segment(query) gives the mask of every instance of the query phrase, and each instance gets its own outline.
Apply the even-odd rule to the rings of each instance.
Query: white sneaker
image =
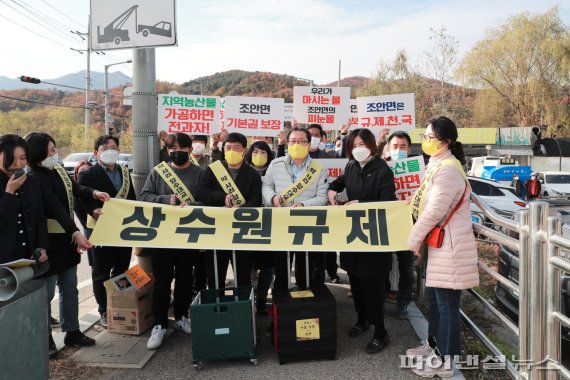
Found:
[[[422,345],[418,347],[409,349],[406,352],[406,356],[411,357],[409,358],[423,357],[421,358],[427,357],[431,355],[434,355],[435,353],[434,349],[430,347],[426,339],[425,341],[422,341]]]
[[[155,325],[152,330],[151,335],[147,343],[147,349],[154,349],[159,348],[162,344],[162,342],[166,332],[166,329],[163,329],[161,325]]]
[[[436,376],[443,378],[451,378],[454,374],[454,370],[453,361],[449,359],[443,362],[439,356],[435,355],[430,355],[423,360],[415,366],[412,370],[413,373],[419,376],[427,378],[432,378]]]
[[[174,327],[177,329],[182,330],[187,334],[191,334],[192,330],[191,329],[191,321],[185,317],[183,315],[181,319],[174,322]]]

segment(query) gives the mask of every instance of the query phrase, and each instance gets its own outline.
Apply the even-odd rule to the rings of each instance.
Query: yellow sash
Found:
[[[117,169],[121,170],[122,180],[121,186],[115,198],[122,199],[126,199],[128,195],[130,187],[129,173],[128,168],[117,165]],[[88,214],[87,217],[87,228],[92,229],[95,227],[96,221],[92,216]]]
[[[188,188],[184,184],[178,176],[166,162],[162,162],[155,167],[156,171],[170,188],[174,194],[179,195],[180,199],[184,202],[195,202],[195,199]]]
[[[283,191],[280,195],[283,199],[283,203],[291,202],[308,188],[311,184],[319,175],[323,167],[321,163],[313,159],[311,163],[307,168],[305,172],[302,177],[301,177],[289,187]],[[287,165],[286,161],[283,162]]]
[[[73,219],[74,218],[73,203],[73,189],[71,180],[63,166],[57,163],[54,167],[54,169],[61,179],[64,185],[66,192],[70,217]],[[65,233],[65,231],[61,225],[57,220],[53,219],[48,219],[48,232],[53,234],[58,233]]]
[[[411,211],[413,219],[416,220],[418,219],[425,206],[425,195],[431,184],[435,176],[439,170],[443,166],[450,166],[454,167],[461,173],[465,180],[468,187],[469,185],[466,175],[459,161],[454,157],[450,157],[439,162],[434,166],[430,168],[423,180],[419,188],[413,195],[410,204]]]
[[[191,154],[190,153],[190,158],[195,165],[200,166],[198,160]]]
[[[211,164],[209,166],[217,180],[220,185],[225,193],[231,195],[235,204],[240,207],[246,203],[245,199],[239,190],[228,171],[224,166],[221,161],[218,160]],[[242,164],[245,165],[245,163]]]

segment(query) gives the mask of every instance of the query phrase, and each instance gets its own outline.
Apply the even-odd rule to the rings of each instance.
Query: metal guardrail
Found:
[[[530,202],[529,209],[521,211],[519,223],[501,216],[488,206],[475,194],[471,194],[471,201],[479,207],[485,216],[499,226],[519,234],[518,240],[496,230],[474,223],[473,227],[474,231],[510,248],[519,253],[519,284],[514,283],[483,263],[479,262],[479,268],[512,291],[519,294],[519,323],[518,328],[501,312],[474,291],[469,292],[519,337],[519,356],[517,366],[507,360],[506,371],[515,379],[557,379],[561,376],[570,380],[570,371],[561,364],[561,324],[570,328],[570,318],[560,312],[561,293],[560,288],[560,277],[562,272],[570,272],[570,260],[560,254],[561,249],[570,252],[570,240],[561,237],[561,216],[549,217],[549,204],[542,202]],[[495,355],[503,355],[500,350],[465,313],[461,311],[462,318],[466,324],[488,349]]]

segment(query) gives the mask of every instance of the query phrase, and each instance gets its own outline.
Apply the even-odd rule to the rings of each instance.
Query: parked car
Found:
[[[496,181],[469,176],[468,180],[472,188],[472,192],[479,196],[482,200],[498,214],[504,217],[513,218],[514,214],[527,206],[526,202],[515,195],[515,188]],[[473,203],[471,203],[472,220],[477,223],[482,224],[486,223],[483,212]]]
[[[131,172],[133,169],[133,156],[132,154],[124,153],[120,153],[119,156],[118,163],[121,165],[127,167]]]
[[[538,179],[542,184],[541,195],[544,197],[567,198],[570,197],[570,172],[548,171],[544,172],[538,172]]]
[[[500,245],[498,270],[500,274],[518,285],[519,283],[519,257],[518,253],[503,245]],[[496,299],[500,307],[516,322],[518,321],[519,309],[519,294],[507,288],[498,281],[496,287]],[[561,313],[569,317],[570,310],[570,275],[566,274],[562,274],[561,279]],[[562,218],[562,236],[570,240],[570,215],[566,212],[561,212]],[[563,326],[562,329],[562,338],[568,343],[570,343],[570,330]],[[562,251],[560,255],[566,258],[570,258],[570,253]],[[508,232],[513,237],[518,239],[518,233]]]
[[[85,153],[73,153],[69,155],[63,159],[63,165],[65,169],[69,175],[73,175],[75,166],[80,162],[84,160],[87,160],[93,163],[97,161],[96,157],[90,151]]]

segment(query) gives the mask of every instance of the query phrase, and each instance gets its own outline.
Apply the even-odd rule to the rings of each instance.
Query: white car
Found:
[[[538,178],[542,185],[541,192],[541,196],[545,197],[562,198],[566,198],[570,196],[570,172],[548,171],[536,173],[538,174]]]
[[[515,189],[512,187],[493,180],[484,179],[475,177],[468,176],[468,180],[472,188],[472,192],[479,196],[484,202],[500,215],[507,218],[513,218],[515,213],[526,208],[527,203],[515,195]],[[485,222],[484,214],[475,204],[471,203],[472,220],[480,224]]]
[[[63,165],[65,169],[69,175],[73,176],[74,171],[75,167],[78,163],[82,161],[87,160],[93,163],[97,161],[93,153],[87,152],[83,153],[73,153],[69,155],[63,159]]]
[[[120,153],[119,155],[118,164],[119,164],[126,167],[131,171],[133,170],[133,155],[128,153]]]

